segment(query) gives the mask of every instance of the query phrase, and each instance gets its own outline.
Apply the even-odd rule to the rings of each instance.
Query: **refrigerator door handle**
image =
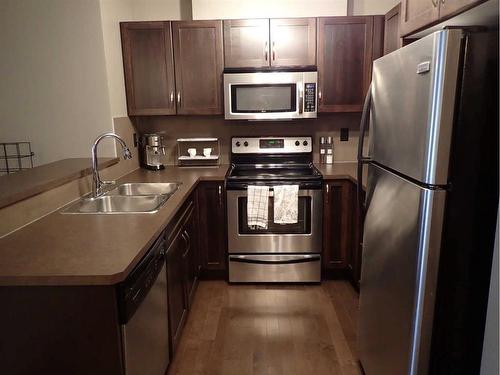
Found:
[[[364,141],[365,134],[368,127],[369,117],[372,99],[372,84],[370,84],[364,102],[360,125],[360,131],[358,145],[358,151],[357,156],[358,160],[357,173],[357,190],[358,208],[358,212],[360,219],[360,225],[362,226],[365,210],[364,203],[362,198],[363,180],[363,165],[371,161],[371,157],[363,155]]]
[[[372,95],[371,90],[372,84],[370,84],[364,102],[360,125],[360,129],[358,146],[358,150],[357,154],[358,162],[362,162],[365,163],[371,161],[371,157],[363,155],[364,137],[368,128],[369,117],[372,99]]]

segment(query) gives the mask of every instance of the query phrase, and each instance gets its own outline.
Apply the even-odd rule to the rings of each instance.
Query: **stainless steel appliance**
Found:
[[[275,71],[271,72],[225,73],[224,74],[225,119],[261,120],[296,119],[317,118],[317,71]]]
[[[160,238],[136,267],[124,282],[117,287],[122,339],[122,349],[125,375],[164,375],[169,363],[169,351],[167,285],[165,258],[165,246],[164,239]]]
[[[228,228],[229,282],[320,282],[321,275],[322,221],[322,176],[312,163],[312,137],[232,137],[231,166],[226,177]],[[274,201],[272,186],[283,185],[299,185],[298,196],[298,219],[296,224],[276,224],[273,219]],[[247,219],[247,189],[249,185],[261,185],[270,186],[267,229],[257,229],[249,227]]]
[[[159,170],[164,169],[164,158],[166,154],[166,148],[163,143],[163,137],[157,134],[146,134],[141,137],[141,145],[142,149],[141,158],[141,164],[144,168],[152,170]]]
[[[475,33],[454,29],[436,32],[375,61],[373,68],[373,79],[363,111],[358,155],[359,161],[359,186],[362,186],[363,164],[369,164],[365,206],[362,271],[360,288],[359,345],[360,361],[367,375],[392,374],[479,374],[479,367],[498,201],[498,33]],[[364,135],[368,123],[370,127],[370,149],[368,157],[362,154]]]

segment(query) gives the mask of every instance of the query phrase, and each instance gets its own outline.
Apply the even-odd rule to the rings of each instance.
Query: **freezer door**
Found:
[[[375,61],[373,68],[370,138],[371,158],[379,163],[425,184],[443,185],[447,184],[449,156],[460,55],[462,35],[461,30],[444,30],[432,34]]]
[[[445,196],[445,190],[431,190],[423,188],[379,167],[369,164],[367,202],[368,208],[365,221],[363,248],[363,261],[360,291],[359,338],[360,360],[367,375],[390,374],[426,374],[429,360],[430,341],[441,236]]]

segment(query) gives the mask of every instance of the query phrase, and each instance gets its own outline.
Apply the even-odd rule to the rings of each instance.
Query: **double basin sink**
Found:
[[[156,213],[161,207],[178,189],[181,183],[173,182],[175,183],[127,183],[119,185],[100,196],[96,198],[86,197],[79,200],[63,210],[62,213],[73,214],[108,214],[131,213]]]

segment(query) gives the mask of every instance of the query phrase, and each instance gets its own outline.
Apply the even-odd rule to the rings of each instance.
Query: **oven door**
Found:
[[[227,190],[228,232],[228,250],[229,254],[248,253],[321,253],[322,245],[322,189],[299,190],[298,205],[298,224],[276,224],[273,217],[274,205],[273,192],[270,191],[268,214],[268,229],[253,229],[248,226],[247,215],[247,190]]]
[[[316,88],[317,72],[260,72],[256,73],[224,73],[225,119],[242,119],[253,120],[286,119],[316,117],[315,106],[311,107],[310,103],[315,94],[311,90]],[[306,97],[307,105],[303,104]],[[306,86],[306,93],[303,91]]]

